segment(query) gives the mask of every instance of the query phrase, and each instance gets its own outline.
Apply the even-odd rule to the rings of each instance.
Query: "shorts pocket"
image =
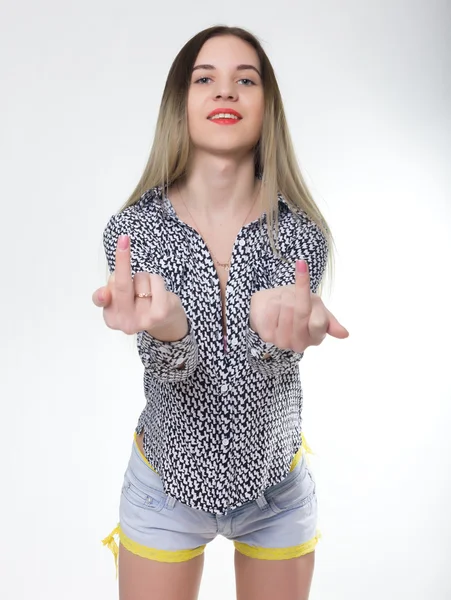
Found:
[[[133,476],[132,472],[128,471],[125,473],[122,491],[122,495],[132,504],[140,508],[147,509],[156,512],[160,512],[166,504],[167,496],[162,492],[144,484]]]
[[[283,481],[275,486],[267,492],[266,497],[267,501],[273,512],[278,513],[289,510],[295,509],[299,509],[311,503],[315,494],[315,482],[311,473],[306,464],[304,468],[293,480]]]

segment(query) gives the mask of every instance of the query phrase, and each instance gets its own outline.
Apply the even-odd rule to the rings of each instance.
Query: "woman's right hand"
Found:
[[[166,290],[164,279],[158,275],[145,272],[137,272],[133,279],[131,275],[130,242],[129,236],[119,236],[116,252],[115,271],[110,276],[107,285],[96,290],[93,294],[92,299],[95,305],[103,308],[103,316],[106,324],[109,328],[122,331],[130,335],[143,331],[162,341],[176,341],[182,339],[188,333],[188,324],[185,312],[178,296]],[[152,297],[138,298],[137,294],[151,292]]]

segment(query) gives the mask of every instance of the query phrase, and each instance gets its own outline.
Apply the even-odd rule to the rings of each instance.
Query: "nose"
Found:
[[[220,82],[218,81],[216,86],[215,93],[215,100],[219,100],[223,99],[232,100],[232,101],[237,99],[238,95],[232,83],[233,82],[225,81]]]
[[[224,93],[219,93],[215,95],[215,97],[218,101],[220,99],[235,100],[237,97],[237,95],[230,92],[228,93],[222,92]]]

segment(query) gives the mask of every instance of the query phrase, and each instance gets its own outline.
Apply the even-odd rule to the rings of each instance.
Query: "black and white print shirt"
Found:
[[[181,341],[163,343],[144,332],[137,333],[137,350],[144,367],[144,391],[146,403],[138,421],[136,433],[144,432],[143,445],[146,457],[161,477],[166,493],[190,507],[221,515],[259,497],[265,489],[279,482],[289,473],[292,459],[300,447],[303,397],[299,371],[300,354],[263,342],[249,324],[250,299],[256,291],[295,283],[295,259],[304,258],[308,263],[312,292],[317,291],[327,261],[327,242],[319,227],[299,210],[295,219],[283,197],[279,195],[279,221],[278,246],[281,253],[291,264],[284,262],[273,253],[269,241],[266,215],[243,227],[235,239],[226,293],[227,349],[223,343],[222,306],[219,279],[210,254],[201,236],[192,228],[180,220],[162,188],[153,188],[144,193],[136,204],[111,217],[102,235],[110,272],[114,271],[117,240],[120,234],[130,235],[132,276],[139,271],[160,274],[164,279],[168,290],[178,295],[187,315],[189,331]]]

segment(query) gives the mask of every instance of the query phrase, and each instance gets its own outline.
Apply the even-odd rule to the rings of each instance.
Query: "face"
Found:
[[[262,81],[260,74],[261,68],[257,53],[254,48],[239,38],[232,36],[222,36],[209,39],[201,49],[195,62],[188,91],[187,106],[189,134],[194,147],[216,154],[229,154],[251,151],[260,138],[264,111],[264,95]]]

